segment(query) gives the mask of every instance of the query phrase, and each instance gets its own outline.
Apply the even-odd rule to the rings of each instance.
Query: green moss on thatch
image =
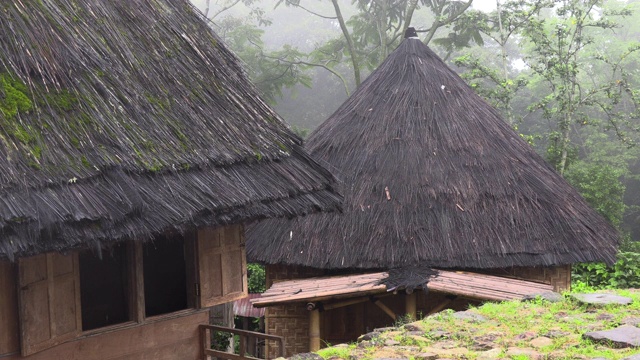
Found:
[[[0,73],[0,89],[2,90],[0,93],[0,111],[5,118],[13,118],[20,112],[28,112],[33,108],[33,104],[28,93],[28,89],[25,84],[15,77],[13,77],[7,73]]]

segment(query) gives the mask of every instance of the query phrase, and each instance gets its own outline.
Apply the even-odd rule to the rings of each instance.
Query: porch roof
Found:
[[[355,274],[327,277],[322,277],[276,282],[258,299],[252,299],[251,303],[256,307],[264,307],[289,303],[310,302],[324,301],[385,293],[397,289],[389,289],[383,283],[389,276],[389,272],[375,272],[377,273]],[[452,294],[475,299],[500,301],[507,300],[521,299],[528,295],[532,296],[554,290],[551,285],[511,278],[460,271],[452,271],[432,269],[433,273],[423,287],[431,291]]]

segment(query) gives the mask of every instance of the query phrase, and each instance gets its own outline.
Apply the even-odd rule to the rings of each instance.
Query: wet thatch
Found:
[[[329,169],[342,179],[345,201],[343,214],[321,214],[294,220],[268,220],[253,226],[248,232],[248,256],[250,260],[274,264],[296,264],[319,268],[373,268],[384,269],[417,265],[446,268],[494,268],[514,266],[556,265],[590,261],[614,261],[618,240],[617,232],[584,201],[578,193],[502,120],[498,112],[484,101],[428,47],[416,39],[406,39],[343,105],[308,138],[307,148],[312,155],[330,164]]]
[[[125,1],[17,0],[0,3],[0,259],[83,246],[98,247],[123,239],[148,239],[158,232],[182,231],[198,226],[223,224],[274,216],[290,217],[314,211],[335,209],[339,197],[332,189],[332,176],[304,153],[300,140],[285,127],[277,115],[259,98],[235,58],[186,0],[129,0]]]

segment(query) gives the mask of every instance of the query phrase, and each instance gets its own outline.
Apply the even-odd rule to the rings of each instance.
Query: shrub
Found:
[[[584,263],[575,265],[573,269],[572,279],[574,283],[579,286],[588,286],[595,289],[612,288],[636,288],[640,287],[640,253],[634,252],[619,252],[618,259],[614,265],[610,267],[602,263]]]

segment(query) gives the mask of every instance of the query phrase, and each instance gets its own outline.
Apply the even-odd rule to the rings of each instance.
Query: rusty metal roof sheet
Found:
[[[389,290],[381,282],[388,277],[388,272],[376,272],[378,273],[360,274],[284,281],[275,283],[259,298],[251,301],[254,307],[262,307],[287,303],[321,301],[384,293]],[[426,284],[426,288],[433,291],[453,294],[476,299],[501,301],[506,300],[521,299],[526,296],[554,290],[551,285],[517,279],[459,271],[449,271],[433,269],[434,273]]]
[[[252,306],[251,301],[254,300],[258,300],[261,298],[261,294],[249,294],[247,297],[234,301],[233,306],[233,310],[235,315],[239,316],[248,317],[263,317],[265,313],[265,308],[256,308]]]

